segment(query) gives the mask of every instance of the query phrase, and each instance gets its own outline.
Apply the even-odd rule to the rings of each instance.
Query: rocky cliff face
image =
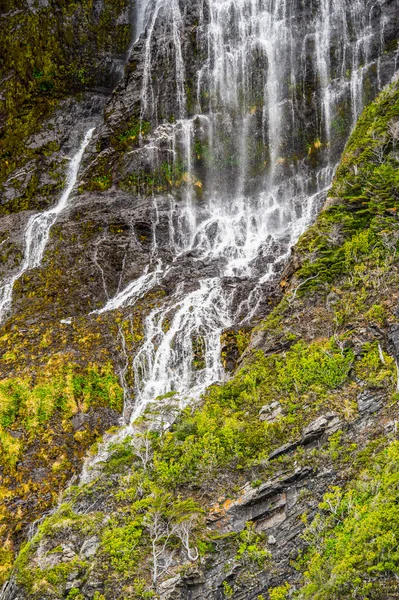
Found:
[[[4,574],[32,521],[50,507],[90,445],[122,413],[128,427],[108,436],[105,446],[93,447],[79,484],[68,491],[59,510],[45,520],[18,558],[13,579],[4,589],[3,598],[195,598],[285,598],[304,583],[290,564],[303,544],[301,515],[307,511],[309,523],[330,484],[344,486],[361,471],[362,457],[380,452],[395,434],[395,409],[388,401],[394,391],[395,311],[388,294],[394,294],[396,263],[390,253],[395,247],[397,88],[395,84],[363,117],[340,168],[326,212],[301,240],[283,273],[290,249],[321,207],[343,147],[362,109],[395,74],[399,20],[397,2],[227,2],[153,1],[132,8],[124,3],[24,5],[3,15],[9,34],[26,30],[25,39],[36,39],[39,18],[48,28],[55,41],[28,59],[19,36],[19,59],[4,65],[3,88],[8,120],[3,119],[2,234],[4,284],[22,267],[31,212],[54,205],[70,159],[89,127],[97,127],[81,162],[77,184],[51,230],[42,261],[33,269],[26,269],[14,283],[11,310],[3,314],[1,437],[4,503],[2,532]],[[244,366],[225,386],[212,387],[199,408],[178,413],[185,405],[193,406],[207,387],[225,378],[225,367],[235,370],[240,355]],[[344,598],[351,581],[325,594],[299,597]],[[379,580],[360,571],[378,596]],[[284,298],[254,333],[251,328],[267,316],[284,293]],[[144,32],[128,50],[142,19]],[[124,57],[127,61],[124,77],[116,86]],[[348,450],[355,452],[354,466],[348,464]]]

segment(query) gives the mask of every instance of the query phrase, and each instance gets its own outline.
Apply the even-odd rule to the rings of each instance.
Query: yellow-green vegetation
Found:
[[[105,364],[100,367],[94,364],[83,368],[79,365],[54,359],[38,374],[0,380],[0,466],[1,470],[0,493],[0,535],[2,546],[0,557],[0,576],[2,580],[12,563],[14,544],[18,541],[19,531],[50,507],[74,471],[79,466],[86,451],[101,433],[105,422],[100,415],[103,410],[112,410],[116,416],[121,412],[123,404],[123,394],[111,364]],[[78,427],[73,427],[72,416],[82,414]],[[90,415],[99,415],[91,422]]]
[[[35,296],[31,293],[25,310],[9,320],[0,337],[0,466],[3,471],[0,487],[0,536],[4,546],[0,558],[2,577],[6,575],[12,563],[14,551],[24,539],[27,526],[55,504],[60,493],[74,473],[81,469],[82,460],[88,449],[93,446],[105,430],[118,422],[123,403],[123,394],[110,359],[127,351],[133,354],[142,340],[142,320],[163,294],[150,294],[137,305],[134,318],[120,311],[99,316],[74,319],[72,324],[63,324],[57,319],[48,319],[26,323],[35,311]],[[36,309],[44,313],[54,292],[49,283],[57,284],[57,274],[51,272],[52,264],[46,276],[44,287],[34,288],[38,303]],[[75,414],[88,416],[76,432],[71,419]],[[125,374],[125,380],[132,386],[131,374],[129,369]]]
[[[202,182],[187,172],[186,167],[181,161],[176,161],[173,165],[168,162],[163,162],[159,168],[151,172],[144,170],[131,173],[120,183],[121,188],[135,194],[146,196],[155,193],[160,193],[174,189],[176,190],[186,185],[193,186],[197,196],[201,197],[202,191]]]
[[[95,365],[90,365],[85,372],[81,373],[77,365],[68,364],[60,367],[55,372],[43,373],[33,382],[32,377],[8,379],[0,381],[0,460],[3,466],[13,470],[21,457],[22,449],[22,441],[13,437],[12,432],[16,430],[23,433],[26,440],[30,440],[36,437],[56,412],[66,428],[70,427],[68,422],[72,416],[78,412],[87,413],[90,408],[97,406],[107,406],[121,413],[123,402],[123,394],[110,363],[99,368]]]
[[[26,147],[26,140],[39,129],[44,120],[51,114],[62,99],[80,93],[101,81],[109,79],[112,72],[107,57],[111,54],[119,54],[125,51],[131,35],[130,26],[118,19],[128,7],[128,0],[105,0],[104,4],[89,0],[77,3],[66,0],[53,0],[40,7],[30,8],[30,4],[24,0],[3,2],[0,20],[2,34],[0,42],[0,73],[1,87],[0,114],[2,125],[0,141],[0,184],[4,182],[9,174],[16,168],[24,165],[28,160],[51,154],[59,147],[52,141],[36,149]],[[10,212],[35,207],[35,194],[38,188],[38,180],[33,176],[25,193],[10,204],[4,206],[2,210]],[[52,192],[58,190],[56,186],[47,191]]]
[[[148,121],[143,121],[140,119],[134,119],[125,125],[125,127],[120,127],[118,132],[115,132],[114,136],[111,139],[111,143],[117,150],[122,151],[130,150],[133,147],[138,146],[140,139],[145,137],[150,132],[151,126]]]
[[[234,370],[237,366],[237,362],[246,350],[250,342],[251,334],[251,330],[241,329],[237,331],[233,330],[226,331],[222,334],[221,339],[222,351],[221,355],[224,368],[228,371]]]
[[[266,356],[260,351],[225,385],[212,387],[205,397],[203,406],[195,411],[187,409],[172,432],[166,433],[155,447],[154,464],[156,476],[167,486],[186,484],[195,486],[217,476],[221,469],[242,469],[258,463],[269,455],[271,450],[290,440],[301,438],[301,429],[321,411],[334,408],[338,413],[354,412],[352,390],[349,385],[345,388],[354,358],[352,350],[343,351],[335,345],[334,340],[323,340],[309,345],[302,342],[297,343],[284,355]],[[275,422],[261,421],[259,417],[260,408],[277,400],[281,403],[282,414]],[[391,372],[386,373],[382,363],[379,368],[384,371],[381,381],[386,381],[390,385]]]
[[[87,567],[87,562],[76,557],[69,561],[60,563],[54,566],[43,566],[46,562],[51,564],[51,557],[62,553],[62,547],[59,543],[48,551],[41,563],[42,567],[38,565],[26,567],[28,559],[32,546],[39,544],[46,535],[53,535],[65,528],[87,536],[95,534],[101,526],[101,521],[104,516],[100,513],[95,513],[88,516],[82,516],[75,513],[68,504],[63,504],[56,513],[47,519],[39,528],[34,540],[27,543],[19,555],[16,564],[18,568],[19,576],[28,590],[35,585],[35,593],[48,593],[60,586],[65,585],[68,575],[74,571]]]
[[[289,597],[289,592],[291,588],[290,584],[286,582],[286,584],[274,588],[269,590],[269,594],[270,600],[287,600]]]
[[[25,546],[16,563],[18,582],[24,586],[31,598],[37,598],[41,590],[60,598],[67,575],[78,568],[83,571],[89,566],[77,556],[72,562],[59,561],[55,566],[41,567],[31,561],[39,544],[44,544],[45,552],[42,566],[48,557],[60,552],[60,542],[75,529],[82,540],[96,534],[99,549],[96,558],[100,562],[102,574],[106,581],[108,589],[114,594],[123,589],[129,594],[128,598],[150,598],[155,597],[148,584],[152,581],[155,586],[165,570],[162,562],[166,554],[172,558],[181,552],[198,554],[197,544],[201,545],[203,525],[202,510],[193,500],[176,498],[142,479],[144,498],[138,499],[137,489],[127,483],[115,493],[109,490],[110,497],[118,502],[118,508],[108,520],[104,520],[104,514],[100,512],[81,515],[75,513],[70,504],[63,504],[55,514],[44,522],[31,542]],[[253,547],[250,552],[256,553]]]
[[[334,487],[325,495],[320,507],[321,512],[308,524],[303,536],[308,546],[308,550],[301,560],[301,566],[304,570],[305,585],[301,590],[297,597],[304,600],[338,600],[357,597],[371,600],[389,596],[397,590],[397,579],[399,571],[399,512],[398,497],[399,475],[399,442],[393,442],[388,448],[376,456],[371,464],[344,490],[339,487]]]
[[[227,572],[220,585],[220,593],[231,598],[241,585],[249,589],[259,573],[274,569],[264,535],[249,523],[238,533],[221,533],[205,526],[203,511],[211,507],[220,515],[221,506],[242,499],[242,485],[252,481],[254,489],[271,478],[308,465],[314,470],[339,465],[342,485],[327,491],[319,513],[306,521],[304,540],[309,547],[297,567],[305,572],[300,598],[382,598],[398,576],[397,501],[399,445],[388,440],[383,428],[389,417],[397,419],[397,373],[395,361],[389,354],[387,327],[397,321],[399,226],[396,214],[399,204],[396,158],[399,115],[399,84],[394,83],[366,111],[350,141],[332,190],[332,197],[317,222],[300,241],[296,249],[300,267],[291,279],[284,282],[285,297],[258,329],[244,364],[227,383],[211,386],[198,406],[187,408],[170,429],[148,427],[149,413],[136,426],[135,434],[113,443],[107,460],[95,471],[92,482],[68,490],[63,507],[41,525],[36,536],[25,546],[16,564],[16,578],[32,598],[65,598],[64,583],[71,569],[78,570],[82,580],[93,573],[103,586],[96,600],[153,598],[162,579],[184,573],[199,560],[208,568],[214,552],[223,552]],[[355,440],[347,433],[359,415],[359,397],[365,390],[382,398],[381,426],[375,419],[378,436],[367,445],[371,418]],[[302,430],[320,415],[333,411],[340,417],[342,428],[317,448],[306,448]],[[141,329],[121,313],[118,324],[130,351],[141,341]],[[291,595],[296,584],[284,575],[281,584],[267,592],[271,600],[284,600]],[[98,549],[88,565],[80,550],[83,540],[94,534],[90,523],[95,523]],[[59,551],[60,542],[72,538],[76,557],[67,561]],[[284,445],[292,455],[270,458],[270,453]],[[42,556],[58,554],[56,564],[38,564]],[[168,410],[168,397],[162,397],[154,410]],[[196,360],[201,364],[201,341],[195,340]],[[78,599],[82,589],[76,583],[69,597]],[[242,350],[246,348],[246,335],[235,340]],[[79,540],[70,535],[75,526],[81,529]],[[37,410],[36,421],[46,411],[45,394],[43,408]],[[313,492],[302,489],[302,499]],[[267,418],[272,406],[273,418]]]
[[[250,522],[239,534],[221,536],[203,526],[203,495],[227,486],[224,473],[230,473],[227,488],[232,493],[236,482],[264,459],[273,448],[287,440],[298,438],[304,425],[324,410],[344,411],[343,397],[347,392],[354,361],[353,350],[342,351],[333,340],[324,340],[308,345],[302,342],[296,344],[283,356],[277,355],[266,357],[260,352],[227,384],[210,388],[201,407],[195,410],[187,409],[171,432],[150,431],[145,428],[146,418],[142,423],[142,432],[112,444],[100,478],[84,486],[71,489],[67,498],[72,512],[75,503],[79,506],[103,505],[106,500],[108,518],[97,529],[96,534],[102,540],[99,549],[90,566],[104,582],[106,598],[152,598],[165,571],[156,563],[161,556],[163,566],[171,555],[178,557],[181,564],[200,556],[207,558],[221,543],[231,562],[242,568],[237,578],[224,584],[225,594],[253,584],[257,574],[271,566],[271,556],[263,535],[258,533]],[[28,590],[32,598],[36,598],[39,589],[61,598],[63,579],[54,578],[53,569],[63,574],[61,555],[57,566],[46,570],[34,571],[38,543],[44,540],[50,553],[68,533],[69,522],[62,524],[62,518],[59,524],[44,522],[43,530],[24,551],[24,562],[17,561],[17,578]],[[276,423],[261,422],[258,409],[277,397],[285,411]],[[392,371],[382,362],[373,371],[380,384],[392,388]],[[375,347],[365,346],[363,357],[359,359],[359,380],[366,364],[374,365]],[[336,452],[342,440],[336,436],[327,452]],[[273,592],[276,598],[285,598],[289,588],[285,587]],[[82,573],[88,568],[79,562]]]
[[[113,481],[105,480],[69,490],[69,501],[61,506],[54,515],[44,521],[34,538],[26,545],[16,561],[16,578],[32,599],[40,597],[40,593],[57,598],[62,597],[66,576],[78,568],[84,578],[87,572],[94,570],[104,583],[104,598],[126,598],[138,600],[158,597],[156,591],[162,579],[177,559],[181,565],[176,572],[182,574],[192,561],[205,558],[215,552],[217,544],[223,543],[227,550],[231,563],[241,569],[240,580],[224,586],[224,590],[240,589],[240,585],[250,585],[256,582],[256,575],[271,565],[271,555],[266,545],[265,534],[256,531],[253,523],[248,522],[240,533],[221,536],[205,527],[204,511],[196,501],[186,495],[174,494],[154,483],[147,470],[137,462],[137,453],[141,453],[138,443],[127,449],[131,440],[126,440],[116,447],[105,471]],[[101,500],[107,496],[108,519],[102,511],[78,514],[73,510],[74,502],[83,505]],[[94,535],[98,541],[98,550],[88,566],[78,552],[84,540]],[[73,562],[62,560],[60,543],[71,539],[71,534],[74,541],[72,545],[77,552]],[[41,558],[37,561],[37,552],[39,545],[41,549]],[[124,469],[120,460],[125,448]],[[110,472],[118,456],[118,467]],[[118,485],[115,485],[115,473],[119,473]],[[51,558],[56,558],[55,565]]]

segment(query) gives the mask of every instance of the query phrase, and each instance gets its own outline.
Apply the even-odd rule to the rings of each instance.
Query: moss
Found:
[[[75,572],[83,572],[89,564],[77,556],[66,562],[59,561],[54,565],[44,568],[30,564],[30,558],[41,542],[45,540],[48,550],[47,554],[57,553],[57,541],[64,531],[75,531],[86,537],[98,532],[103,517],[102,513],[95,513],[88,516],[79,515],[74,512],[69,504],[62,504],[55,514],[48,518],[42,523],[33,539],[26,544],[20,553],[16,562],[17,572],[16,581],[23,586],[32,599],[43,593],[55,597],[60,596],[69,575]]]
[[[221,339],[222,351],[221,355],[224,368],[229,371],[233,371],[236,367],[238,361],[247,348],[250,342],[251,333],[250,329],[246,330],[242,329],[237,331],[226,331],[222,334]]]
[[[274,355],[266,357],[260,352],[227,383],[222,386],[214,386],[208,391],[203,406],[194,412],[187,410],[173,432],[166,434],[155,451],[154,462],[157,475],[164,485],[175,487],[184,483],[197,486],[217,477],[217,472],[226,468],[239,470],[261,461],[275,448],[290,440],[300,437],[302,428],[324,409],[334,407],[338,412],[345,411],[346,406],[342,399],[346,394],[350,405],[352,392],[343,390],[335,396],[334,392],[346,383],[354,358],[352,351],[342,352],[333,341],[324,340],[307,345],[303,342],[296,343],[284,356]],[[259,420],[259,409],[277,400],[281,403],[283,413],[275,423]]]
[[[276,587],[272,589],[268,590],[269,594],[270,600],[288,600],[291,587],[289,583],[285,583],[284,585]]]
[[[51,144],[35,149],[29,147],[26,142],[32,134],[38,131],[46,119],[51,116],[61,99],[78,94],[111,75],[106,59],[107,54],[121,54],[126,48],[130,38],[129,26],[117,21],[128,6],[127,0],[106,0],[99,10],[96,2],[86,0],[78,4],[59,0],[51,0],[51,4],[31,10],[25,1],[20,1],[17,9],[9,11],[2,19],[2,30],[0,53],[4,58],[0,65],[0,73],[2,82],[2,99],[0,103],[0,114],[3,125],[0,140],[0,185],[4,182],[10,173],[32,160],[40,162],[40,157],[50,155],[57,149]],[[3,206],[2,212],[12,212],[29,208],[44,208],[34,205],[34,199],[38,192],[48,193],[37,188],[37,183],[32,179],[27,192],[21,197]],[[60,185],[59,180],[48,192],[55,193]]]
[[[191,186],[200,193],[202,186],[201,182],[195,178],[191,179],[186,170],[185,165],[181,162],[177,161],[172,165],[167,162],[162,163],[160,167],[150,172],[143,170],[137,172],[131,173],[122,180],[119,185],[123,189],[135,194],[147,196],[156,193],[160,193],[174,189],[176,190],[186,185]]]
[[[318,218],[317,224],[306,233],[299,242],[298,249],[304,257],[303,265],[297,277],[310,280],[301,287],[300,293],[305,293],[307,289],[319,287],[326,283],[331,283],[336,277],[347,274],[367,259],[367,266],[382,266],[391,249],[386,246],[384,236],[396,228],[396,213],[399,208],[399,181],[396,163],[396,142],[393,125],[399,118],[399,85],[397,81],[387,88],[363,113],[346,147],[343,159],[336,175],[330,194],[334,204]]]
[[[168,431],[147,430],[145,417],[137,426],[140,433],[111,446],[109,457],[101,468],[104,476],[68,492],[71,504],[67,516],[58,513],[44,523],[39,535],[23,551],[16,565],[20,580],[34,594],[59,593],[67,566],[60,564],[55,572],[36,572],[44,588],[32,588],[37,544],[54,542],[53,551],[59,544],[56,531],[68,536],[68,529],[89,522],[94,513],[83,515],[80,524],[72,507],[101,501],[111,517],[96,524],[102,545],[89,566],[104,584],[104,598],[150,598],[155,594],[149,583],[152,575],[151,538],[154,520],[162,526],[165,557],[174,556],[179,564],[190,565],[175,526],[192,519],[191,542],[207,560],[216,547],[239,574],[226,578],[225,593],[235,592],[235,585],[251,585],[252,569],[269,569],[268,554],[263,538],[253,538],[251,525],[236,535],[216,535],[205,528],[196,499],[215,517],[210,505],[224,493],[230,503],[242,493],[241,486],[252,480],[255,486],[273,476],[289,473],[304,466],[328,472],[329,467],[356,480],[352,487],[331,490],[322,504],[317,523],[322,523],[321,549],[314,544],[302,565],[307,569],[302,597],[341,598],[357,584],[364,594],[382,587],[383,578],[397,573],[396,507],[397,447],[387,451],[359,479],[358,471],[366,463],[373,463],[377,452],[388,443],[385,435],[372,439],[371,425],[355,443],[346,430],[346,424],[358,418],[356,397],[366,389],[377,390],[395,402],[396,373],[393,359],[387,354],[382,335],[376,340],[374,323],[384,328],[394,319],[393,309],[399,289],[396,224],[396,175],[382,164],[392,160],[393,140],[382,143],[391,121],[385,119],[382,127],[377,114],[396,110],[397,88],[394,84],[362,119],[355,146],[350,142],[332,192],[338,199],[297,244],[296,255],[302,263],[293,280],[281,282],[285,298],[257,329],[268,351],[246,351],[245,363],[229,382],[210,387],[199,405],[186,409]],[[270,453],[284,443],[299,442],[304,428],[318,416],[332,410],[340,416],[343,427],[325,445],[314,448],[299,447],[295,452],[270,460]],[[139,320],[132,319],[122,310],[112,315],[112,331],[123,335],[128,352],[133,354],[142,339],[142,313],[160,297],[145,298],[145,309],[138,305]],[[84,319],[76,327],[86,358],[103,341],[102,332],[111,321],[105,315],[90,321],[90,332]],[[5,360],[15,369],[22,347],[11,343],[16,333],[7,331]],[[166,165],[159,176],[160,186],[193,183],[173,179]],[[264,409],[276,402],[281,410],[276,419],[263,421]],[[271,598],[283,598],[292,592],[288,584],[268,591]],[[56,343],[51,334],[40,329],[42,347]],[[203,359],[202,343],[200,339],[192,341],[199,365]],[[247,335],[233,335],[239,353],[246,347]],[[381,422],[398,415],[396,407],[387,406]],[[54,286],[59,274],[56,270],[45,275],[43,280]],[[355,165],[347,180],[341,172],[353,159]],[[321,146],[312,139],[311,154],[316,156]],[[55,474],[64,457],[60,454],[53,463]],[[156,186],[156,181],[146,181],[142,192]],[[197,157],[202,160],[205,149],[196,144]],[[29,290],[35,302],[40,302],[40,292]],[[348,507],[353,498],[356,511],[349,515]],[[82,578],[88,573],[88,566],[81,562]],[[3,418],[13,419],[12,405]],[[329,501],[338,514],[328,515]],[[313,493],[305,490],[300,499],[304,501]],[[388,510],[386,524],[383,519],[385,503]],[[90,237],[94,229],[90,225],[85,233]]]
[[[56,551],[58,541],[69,535],[72,530],[83,539],[95,534],[101,540],[97,555],[91,559],[90,568],[101,563],[105,586],[105,598],[127,597],[137,599],[147,599],[155,597],[155,593],[150,587],[152,555],[149,551],[149,542],[153,539],[155,551],[161,556],[162,548],[167,548],[168,552],[179,553],[182,549],[182,540],[179,536],[179,526],[184,523],[188,523],[191,536],[191,543],[195,545],[202,511],[193,501],[176,498],[142,480],[141,484],[146,493],[146,498],[139,498],[130,481],[130,487],[123,486],[113,497],[112,485],[107,491],[115,510],[105,522],[102,513],[93,513],[80,515],[73,511],[70,503],[64,503],[55,514],[45,520],[34,537],[22,550],[16,563],[17,580],[32,600],[41,597],[40,593],[57,597],[63,597],[63,583],[67,575],[77,569],[84,579],[87,573],[89,565],[77,557],[71,561],[66,561],[59,555],[55,566],[48,568],[38,568],[35,557],[38,547],[46,550],[45,556]],[[100,490],[96,487],[97,498]]]
[[[151,127],[150,123],[146,121],[142,121],[138,119],[134,119],[123,127],[119,126],[119,130],[114,132],[114,137],[111,138],[111,144],[119,151],[124,151],[138,145],[141,139],[146,137],[150,131]]]
[[[116,415],[122,411],[123,393],[110,363],[99,367],[93,364],[83,370],[78,364],[50,361],[46,369],[34,378],[30,376],[5,379],[0,382],[0,465],[2,472],[2,480],[0,486],[0,497],[5,500],[0,511],[0,537],[4,545],[1,557],[2,580],[6,576],[11,563],[14,548],[19,536],[18,532],[30,521],[39,516],[56,500],[58,492],[66,483],[75,469],[79,466],[86,451],[100,433],[101,423],[100,411],[105,408],[114,410]],[[88,420],[82,420],[82,429],[75,433],[70,419],[76,414],[92,414],[98,412],[96,425]],[[33,497],[38,500],[32,503]]]

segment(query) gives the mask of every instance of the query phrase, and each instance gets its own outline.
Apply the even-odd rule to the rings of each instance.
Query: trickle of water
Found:
[[[147,11],[149,7],[151,0],[142,0],[137,2],[135,6],[134,40],[135,43],[143,32],[144,33],[146,28],[148,15]]]
[[[137,399],[131,417],[132,423],[140,415],[149,403],[156,398],[173,391],[179,394],[180,407],[194,398],[198,398],[204,389],[212,383],[223,378],[224,374],[220,359],[221,351],[220,335],[224,328],[228,327],[231,321],[227,302],[219,278],[201,279],[198,288],[191,292],[185,293],[185,284],[180,284],[172,297],[159,308],[155,309],[147,318],[145,324],[145,342],[133,360],[133,369],[137,387]]]
[[[91,314],[101,314],[121,308],[125,306],[131,306],[134,304],[156,285],[158,275],[162,272],[160,262],[157,268],[154,272],[149,272],[149,266],[147,266],[143,275],[129,284],[127,287],[107,302],[105,306],[101,309],[93,311]]]
[[[125,391],[126,427],[102,445],[97,456],[86,462],[80,481],[89,481],[92,469],[108,456],[108,445],[135,431],[135,422],[154,401],[159,407],[169,394],[171,403],[181,407],[198,398],[209,385],[225,378],[221,357],[221,335],[226,328],[248,325],[260,313],[268,282],[277,275],[292,246],[315,217],[333,177],[336,162],[344,140],[363,107],[364,81],[375,61],[381,83],[379,58],[384,50],[384,27],[376,36],[365,0],[320,0],[314,3],[311,16],[297,0],[140,0],[136,6],[136,38],[141,34],[143,78],[141,84],[141,120],[151,122],[151,131],[134,151],[156,171],[165,161],[179,181],[179,189],[168,198],[154,197],[153,237],[148,265],[140,277],[115,293],[95,315],[119,309],[134,311],[135,304],[155,287],[164,285],[170,294],[158,302],[145,319],[143,344],[135,356],[129,356],[121,328],[119,333],[123,357],[121,376]],[[167,49],[167,64],[174,81],[166,93],[154,75],[162,43]],[[187,17],[194,28],[201,63],[193,83],[191,57],[185,56],[194,32],[184,32]],[[165,94],[168,108],[175,107],[172,119],[159,122]],[[126,386],[127,373],[134,375],[134,391]],[[54,217],[50,215],[44,226],[47,238]],[[36,262],[25,258],[26,269]],[[165,253],[165,230],[170,235]],[[383,5],[379,17],[383,24]],[[27,234],[27,258],[30,254]],[[168,86],[168,76],[161,80]]]
[[[71,160],[67,173],[67,177],[66,186],[57,204],[45,212],[31,216],[29,219],[25,233],[25,249],[23,262],[18,271],[0,285],[0,323],[6,318],[11,308],[12,300],[13,287],[16,281],[26,272],[31,269],[38,267],[41,263],[43,256],[49,237],[51,228],[58,216],[66,207],[71,194],[76,183],[80,165],[84,152],[92,137],[95,128],[91,128],[87,132],[78,151]]]
[[[144,74],[142,86],[141,99],[142,116],[150,116],[153,121],[157,121],[157,103],[153,91],[152,79],[151,75],[153,65],[152,61],[153,35],[159,17],[171,25],[172,39],[175,57],[174,66],[175,70],[176,98],[176,118],[181,118],[185,115],[186,109],[185,72],[185,66],[181,41],[181,36],[183,25],[182,13],[180,9],[179,0],[153,0],[152,11],[152,16],[148,18],[146,42],[144,48]],[[144,1],[145,11],[149,6]]]

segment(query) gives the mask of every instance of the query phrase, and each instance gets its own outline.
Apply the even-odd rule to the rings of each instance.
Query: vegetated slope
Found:
[[[67,491],[58,512],[43,522],[18,557],[7,598],[71,598],[103,600],[134,598],[234,598],[283,600],[289,597],[330,599],[354,598],[387,599],[397,591],[398,553],[397,502],[398,456],[396,423],[398,418],[397,363],[399,348],[399,259],[399,183],[397,166],[399,154],[399,84],[395,81],[365,110],[347,146],[327,203],[316,223],[300,240],[280,284],[285,296],[268,318],[254,330],[240,369],[228,383],[210,388],[199,407],[187,409],[168,432],[152,426],[168,412],[168,398],[148,411],[131,436],[115,443],[105,463],[97,464],[91,478]],[[248,340],[239,331],[236,341],[242,350]]]
[[[13,0],[2,2],[0,20],[0,211],[2,218],[0,237],[1,248],[0,277],[4,276],[22,263],[23,245],[19,233],[31,210],[41,210],[55,201],[64,185],[67,160],[78,144],[78,138],[99,114],[118,77],[118,70],[131,39],[131,4],[126,0],[84,1],[78,3],[61,0],[31,2]],[[0,431],[0,582],[13,560],[13,551],[26,536],[28,526],[52,505],[74,471],[79,469],[85,452],[102,431],[118,421],[123,404],[122,391],[104,350],[99,349],[102,358],[90,351],[90,339],[97,334],[79,335],[80,355],[72,349],[67,336],[58,331],[53,333],[60,345],[52,346],[52,336],[41,336],[16,325],[10,324],[1,334]],[[36,359],[37,353],[46,356],[40,366]],[[34,319],[34,307],[29,318]]]

